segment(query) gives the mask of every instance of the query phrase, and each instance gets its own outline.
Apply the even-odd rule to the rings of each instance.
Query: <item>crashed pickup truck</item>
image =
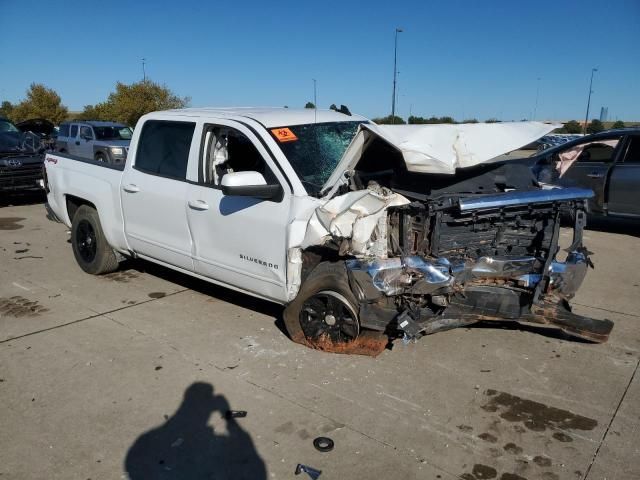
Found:
[[[542,324],[597,343],[607,340],[613,324],[572,314],[568,301],[580,285],[591,262],[582,241],[586,202],[594,193],[580,188],[540,189],[526,163],[490,162],[492,158],[535,140],[555,127],[538,123],[414,126],[381,126],[349,113],[308,109],[183,109],[146,114],[138,121],[125,165],[114,165],[62,154],[46,154],[45,182],[50,210],[71,229],[72,252],[81,268],[92,275],[111,272],[127,257],[139,257],[230,288],[285,305],[284,322],[293,341],[332,352],[376,354],[393,338],[411,339],[480,321],[507,320]],[[569,210],[575,219],[572,244],[564,251],[559,248],[560,215]]]

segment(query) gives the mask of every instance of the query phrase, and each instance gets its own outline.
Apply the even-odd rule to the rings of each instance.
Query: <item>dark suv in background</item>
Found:
[[[56,144],[56,149],[61,152],[65,152],[76,156],[117,165],[124,164],[127,156],[132,132],[131,128],[121,123],[97,121],[71,121],[61,123]]]
[[[31,132],[23,132],[19,129],[8,119],[0,117],[0,192],[20,190],[37,190],[41,189],[43,159],[46,146],[41,137]]]

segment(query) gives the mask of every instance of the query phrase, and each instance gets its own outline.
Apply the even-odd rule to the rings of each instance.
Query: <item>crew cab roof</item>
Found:
[[[369,121],[364,117],[357,115],[348,115],[337,111],[306,108],[297,109],[291,108],[263,107],[236,107],[234,108],[193,108],[170,110],[158,112],[168,116],[175,115],[185,116],[204,117],[250,118],[268,128],[317,123],[355,121]]]

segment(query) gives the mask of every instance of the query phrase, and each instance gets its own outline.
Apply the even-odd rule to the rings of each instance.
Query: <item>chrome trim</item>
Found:
[[[531,203],[549,203],[559,201],[586,199],[594,197],[593,191],[589,189],[577,188],[558,188],[560,189],[525,191],[516,191],[495,195],[491,195],[474,198],[459,199],[460,210],[463,211],[530,204]]]

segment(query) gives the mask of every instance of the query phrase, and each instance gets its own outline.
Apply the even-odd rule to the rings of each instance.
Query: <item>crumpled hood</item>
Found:
[[[517,149],[538,139],[561,125],[547,124],[540,122],[510,122],[502,123],[406,125],[388,125],[362,124],[325,186],[325,190],[335,185],[343,176],[344,172],[354,168],[374,138],[381,138],[401,153],[408,171],[418,173],[447,174],[454,175],[457,168],[464,168],[488,162],[498,156]]]

